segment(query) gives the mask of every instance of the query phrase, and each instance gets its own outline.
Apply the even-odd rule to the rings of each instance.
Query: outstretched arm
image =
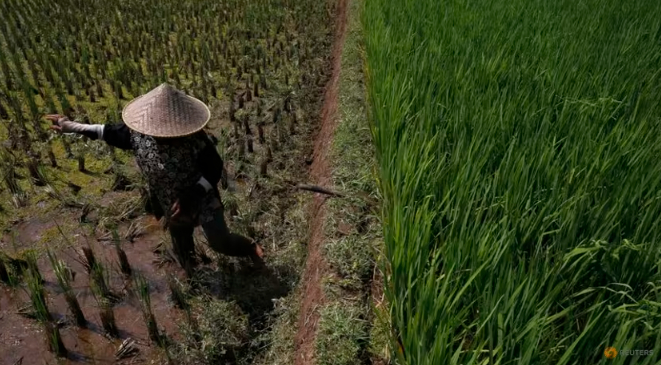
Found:
[[[61,133],[74,133],[83,135],[93,140],[103,140],[110,145],[122,149],[127,150],[131,149],[130,136],[130,130],[124,123],[112,124],[84,124],[71,121],[66,117],[55,114],[53,115],[47,115],[46,119],[50,120],[53,124],[51,128]]]

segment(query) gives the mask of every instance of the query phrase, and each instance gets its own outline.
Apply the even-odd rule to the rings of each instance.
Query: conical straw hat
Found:
[[[165,82],[151,91],[129,102],[123,110],[122,117],[125,124],[130,128],[140,133],[156,137],[178,137],[191,135],[201,130],[208,122],[210,118],[210,112],[208,108],[202,101],[187,95]]]

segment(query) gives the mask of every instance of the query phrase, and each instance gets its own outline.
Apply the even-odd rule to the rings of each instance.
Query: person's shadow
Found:
[[[262,330],[267,324],[268,315],[274,310],[276,300],[285,297],[290,293],[298,279],[298,273],[291,267],[284,265],[268,265],[262,269],[256,269],[245,263],[245,260],[227,259],[219,263],[218,268],[204,268],[201,277],[198,290],[202,290],[218,299],[235,302],[249,318],[251,329]]]

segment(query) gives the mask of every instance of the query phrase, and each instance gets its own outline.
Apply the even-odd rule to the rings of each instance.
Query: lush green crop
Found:
[[[661,3],[657,1],[435,0],[367,0],[364,18],[373,135],[377,146],[389,272],[387,290],[392,306],[392,319],[403,348],[400,360],[405,364],[589,364],[605,360],[604,348],[653,350],[654,356],[616,358],[615,363],[653,364],[661,351],[661,166],[658,162],[661,151]]]

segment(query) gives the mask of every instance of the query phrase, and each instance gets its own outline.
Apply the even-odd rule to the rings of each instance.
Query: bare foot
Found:
[[[259,258],[263,258],[264,252],[263,254],[263,249],[260,244],[255,244],[255,255],[259,257]]]
[[[256,268],[264,268],[265,264],[263,258],[264,254],[263,249],[259,244],[255,243],[254,245],[255,249],[254,253],[251,256],[253,263]]]

